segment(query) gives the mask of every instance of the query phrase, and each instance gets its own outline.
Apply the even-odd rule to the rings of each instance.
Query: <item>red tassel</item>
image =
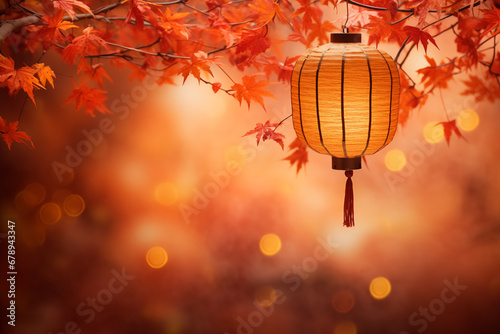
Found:
[[[343,225],[347,227],[352,227],[355,225],[354,220],[354,215],[353,192],[353,187],[351,178],[353,175],[353,171],[348,169],[345,173],[347,178],[345,191],[344,210],[344,221]]]

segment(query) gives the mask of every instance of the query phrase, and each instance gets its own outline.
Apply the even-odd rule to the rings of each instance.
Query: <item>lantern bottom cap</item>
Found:
[[[353,170],[360,169],[362,168],[361,163],[361,157],[347,158],[341,158],[333,157],[332,155],[332,169],[341,170]]]

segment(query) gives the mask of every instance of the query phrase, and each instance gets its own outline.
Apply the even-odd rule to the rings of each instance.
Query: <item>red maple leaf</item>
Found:
[[[489,10],[481,10],[484,14],[484,16],[476,28],[477,29],[484,29],[481,34],[482,38],[490,32],[492,32],[492,37],[500,33],[500,9],[495,7]]]
[[[255,10],[258,14],[255,22],[262,26],[266,25],[272,21],[274,22],[274,18],[277,17],[282,23],[289,24],[288,18],[284,15],[283,11],[280,6],[279,1],[267,0],[259,0],[255,1],[256,5],[249,3],[249,7]]]
[[[72,19],[74,19],[75,13],[74,7],[77,7],[87,12],[92,14],[92,12],[88,6],[80,1],[76,0],[53,0],[53,4],[56,9],[60,9],[66,11],[71,18]]]
[[[215,94],[216,93],[220,90],[220,89],[222,85],[220,82],[214,82],[216,83],[212,83],[212,88]]]
[[[18,143],[23,143],[29,147],[28,142],[30,143],[32,148],[34,148],[33,143],[29,135],[22,131],[18,131],[18,121],[12,122],[7,125],[4,119],[0,116],[0,133],[3,139],[6,143],[10,151],[12,142],[14,141]]]
[[[462,92],[461,95],[471,95],[475,96],[475,101],[479,102],[486,99],[488,99],[492,104],[495,100],[500,98],[500,88],[495,80],[488,84],[483,80],[477,76],[471,75],[468,80],[464,80],[464,82],[467,87],[467,89]]]
[[[460,132],[456,124],[456,120],[450,120],[452,121],[440,122],[435,125],[436,126],[440,125],[443,126],[444,134],[444,136],[446,140],[448,145],[449,145],[452,133],[455,133],[459,138],[463,138],[465,139]]]
[[[303,14],[302,21],[302,28],[304,32],[310,31],[313,27],[313,23],[321,24],[322,11],[318,7],[314,6],[310,0],[298,0],[300,7],[292,13],[291,17],[297,16]]]
[[[425,88],[430,87],[448,88],[448,81],[453,78],[453,72],[455,68],[455,64],[453,60],[447,63],[443,62],[438,66],[435,60],[425,55],[425,57],[428,62],[430,66],[417,70],[417,72],[423,76],[421,81],[424,85]]]
[[[390,11],[385,11],[382,17],[371,15],[369,16],[370,22],[364,26],[368,28],[368,32],[369,36],[368,44],[375,42],[377,47],[380,42],[385,40],[389,41],[394,41],[401,45],[406,38],[406,35],[403,29],[404,21],[394,25],[390,23]]]
[[[183,84],[189,75],[194,76],[200,84],[201,77],[201,73],[207,73],[213,77],[213,74],[210,68],[210,63],[215,63],[216,58],[209,58],[205,52],[199,51],[199,52],[191,56],[189,60],[183,59],[179,62],[185,65],[180,69],[178,73],[183,75],[184,79]]]
[[[297,174],[299,173],[300,169],[304,166],[305,166],[308,161],[308,155],[307,146],[301,142],[299,138],[297,137],[289,146],[289,150],[293,152],[287,157],[282,160],[286,160],[290,161],[290,165],[293,166],[296,162],[297,166]]]
[[[72,43],[65,48],[64,47],[63,53],[62,60],[67,62],[72,66],[76,59],[79,55],[82,59],[87,55],[94,52],[97,53],[99,52],[99,47],[101,46],[108,50],[108,46],[106,41],[97,35],[98,31],[92,27],[88,27],[83,30],[83,34],[73,39]]]
[[[86,85],[82,85],[79,87],[75,86],[75,89],[71,93],[69,97],[64,104],[65,105],[69,103],[74,100],[76,103],[76,110],[78,111],[82,105],[85,109],[85,112],[89,114],[90,116],[95,117],[94,111],[97,110],[102,113],[111,113],[111,112],[104,103],[107,99],[106,95],[105,97],[106,92],[102,90],[94,88],[90,88]]]
[[[276,142],[284,149],[284,145],[283,140],[285,137],[283,134],[275,132],[276,127],[279,126],[279,123],[272,123],[268,120],[265,124],[259,123],[256,126],[253,130],[247,132],[243,137],[247,136],[251,134],[256,134],[257,145],[259,145],[260,140],[264,141],[268,140],[272,140]]]
[[[65,35],[61,32],[73,28],[79,28],[70,21],[63,21],[64,14],[63,11],[59,11],[53,16],[47,15],[42,17],[42,21],[44,24],[35,34],[42,42],[45,49],[46,49],[52,44],[62,41],[66,41],[67,39]]]
[[[236,53],[250,52],[250,59],[264,52],[271,46],[271,42],[267,36],[261,31],[248,30],[242,34],[241,39],[236,48]]]
[[[129,5],[129,11],[124,23],[130,22],[132,18],[135,18],[136,26],[142,30],[144,26],[144,20],[147,19],[149,14],[153,14],[150,5],[156,5],[142,0],[130,0]]]
[[[88,64],[85,62],[82,63],[86,64],[82,66],[81,70],[91,79],[95,82],[102,88],[103,88],[103,78],[105,78],[109,81],[111,82],[113,81],[104,68],[103,64],[102,63],[98,63],[93,65]]]
[[[241,104],[244,99],[247,103],[249,109],[250,107],[250,102],[254,101],[261,105],[265,109],[263,101],[263,96],[272,97],[274,98],[274,95],[264,88],[270,83],[264,80],[256,81],[256,75],[251,76],[243,76],[241,84],[236,83],[231,87],[235,92],[233,96],[238,100],[241,106]]]
[[[434,39],[429,33],[425,32],[420,29],[416,27],[409,26],[405,26],[403,29],[409,37],[409,41],[413,41],[417,47],[418,50],[418,44],[421,42],[424,48],[426,54],[427,52],[427,46],[429,41],[432,43],[439,49]]]

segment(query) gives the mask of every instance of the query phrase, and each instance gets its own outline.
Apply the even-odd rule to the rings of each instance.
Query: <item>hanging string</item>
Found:
[[[349,30],[347,26],[349,18],[349,5],[348,1],[344,2],[346,3],[346,12],[347,12],[346,16],[346,20],[343,26],[343,32],[345,33],[349,33]]]
[[[353,170],[345,170],[345,174],[347,178],[345,191],[344,210],[344,221],[343,225],[347,227],[352,227],[355,225],[354,220],[354,215],[353,192],[353,186],[351,178],[353,175]]]

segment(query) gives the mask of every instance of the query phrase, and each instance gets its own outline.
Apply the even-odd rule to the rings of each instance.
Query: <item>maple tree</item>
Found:
[[[289,85],[293,66],[300,54],[283,57],[269,51],[273,42],[302,44],[304,49],[328,43],[330,32],[347,29],[351,32],[362,32],[368,35],[368,44],[390,43],[399,46],[399,51],[393,56],[400,70],[401,84],[400,124],[404,127],[414,110],[422,108],[438,87],[440,95],[458,75],[467,87],[461,94],[474,96],[476,101],[487,100],[492,103],[500,97],[500,51],[496,47],[500,28],[500,0],[410,0],[397,2],[393,0],[259,0],[255,1],[233,0],[179,0],[161,1],[129,0],[89,1],[70,0],[14,1],[0,1],[0,87],[5,87],[12,96],[22,91],[36,104],[36,90],[47,89],[47,83],[57,90],[56,76],[49,65],[41,61],[47,51],[56,51],[68,66],[76,66],[75,88],[71,92],[65,104],[75,101],[77,110],[82,107],[87,114],[107,113],[105,82],[113,80],[105,69],[109,66],[125,67],[131,70],[130,78],[141,81],[153,74],[157,84],[171,84],[178,74],[186,81],[190,77],[211,87],[214,93],[223,92],[241,103],[245,101],[249,109],[254,102],[265,110],[265,98],[275,98],[268,88],[269,84],[277,82]],[[454,37],[457,54],[444,60],[425,55],[428,65],[410,74],[404,65],[413,51],[421,46],[426,54],[429,48],[438,48],[440,39]],[[29,135],[18,130],[21,109],[18,120],[8,123],[0,117],[0,134],[10,149],[13,141],[33,145]],[[272,123],[268,120],[246,134],[256,134],[258,143],[271,139],[284,148],[284,136],[276,130],[284,123]],[[290,154],[286,159],[300,171],[308,161],[307,148],[296,139],[289,146]],[[447,119],[436,126],[442,126],[448,144],[452,135],[461,136],[454,119]],[[18,53],[31,53],[36,60],[31,64],[15,64]],[[227,88],[214,75],[215,67],[234,83]],[[241,71],[241,78],[233,78],[226,71],[231,66]],[[341,20],[327,19],[325,13],[334,9]],[[338,9],[347,4],[349,8],[347,17],[340,15]]]

